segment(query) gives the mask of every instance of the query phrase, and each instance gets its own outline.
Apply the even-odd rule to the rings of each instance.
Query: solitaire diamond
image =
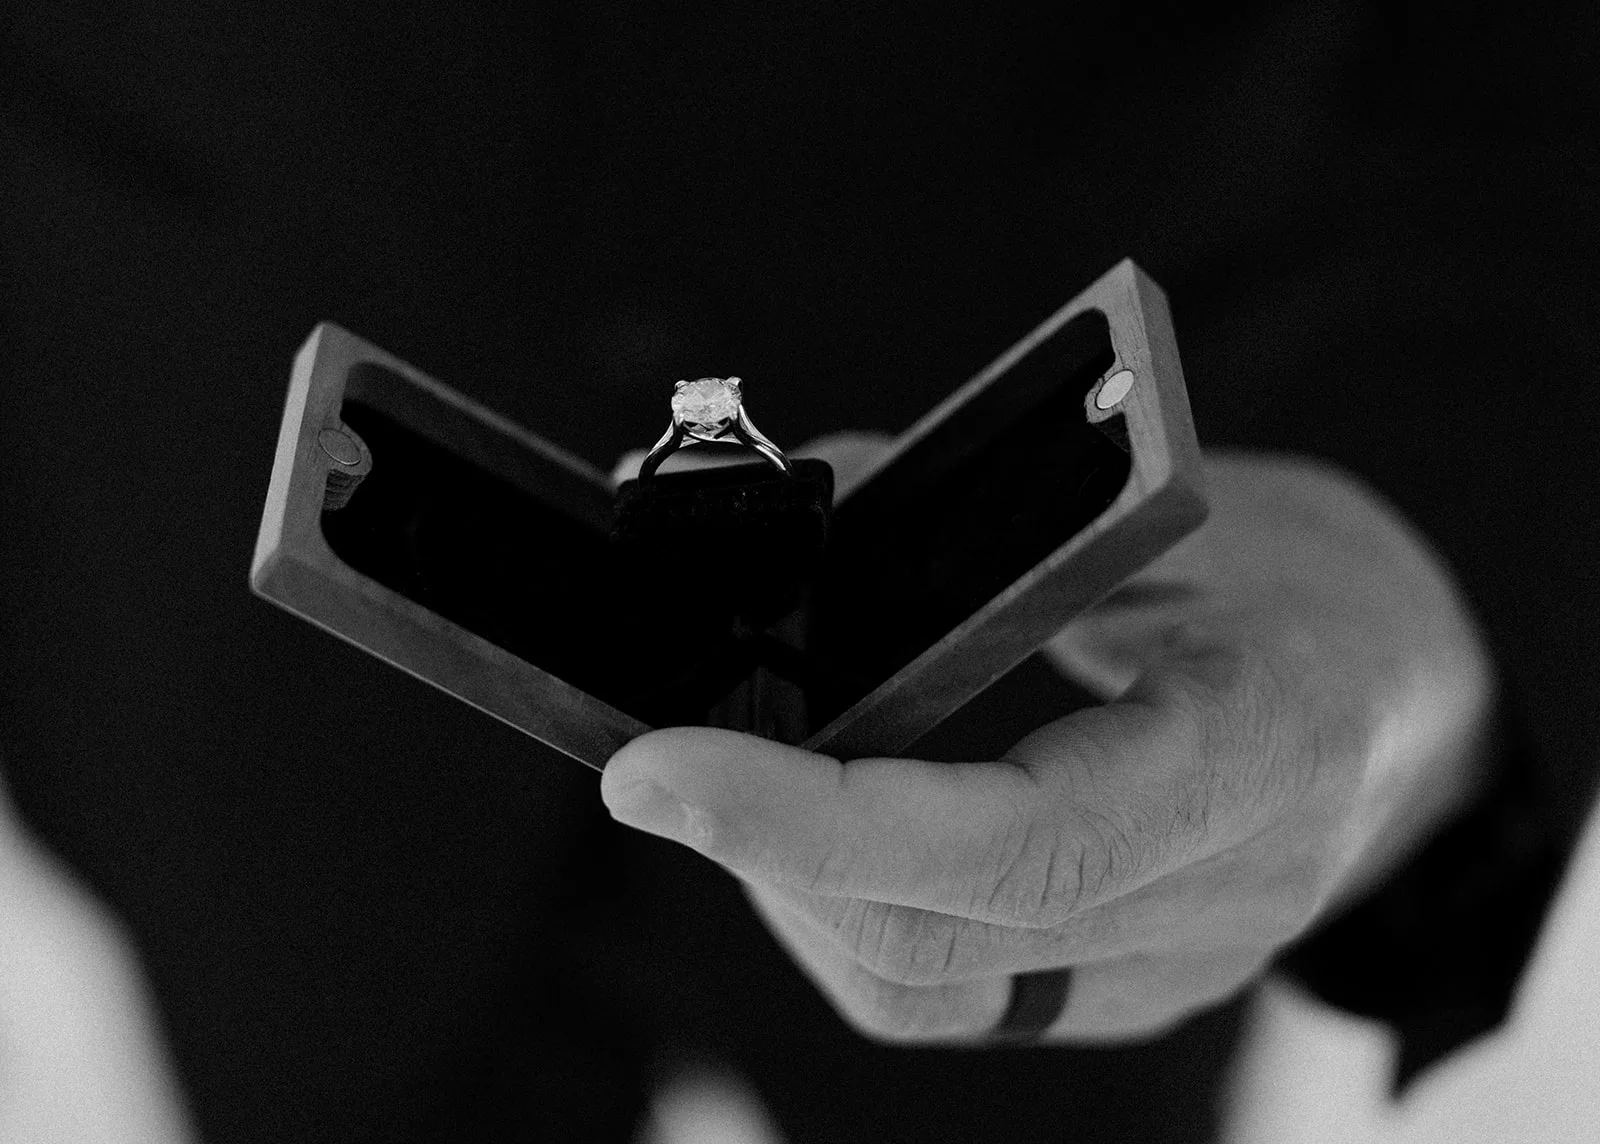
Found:
[[[642,483],[651,479],[664,460],[676,450],[694,442],[721,443],[728,445],[741,445],[756,452],[786,476],[793,476],[793,467],[779,448],[757,430],[743,407],[740,377],[719,378],[676,381],[670,404],[672,416],[671,424],[641,462],[638,479]]]
[[[681,383],[671,399],[671,409],[676,418],[691,432],[715,433],[727,427],[737,417],[741,402],[738,378],[703,378],[692,382]]]

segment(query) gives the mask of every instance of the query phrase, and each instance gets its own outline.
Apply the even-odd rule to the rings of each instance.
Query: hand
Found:
[[[1449,572],[1398,512],[1356,479],[1317,461],[1278,455],[1208,452],[1205,461],[1211,514],[1204,526],[1061,633],[1046,649],[1062,671],[1106,701],[1032,732],[999,760],[954,764],[901,759],[836,760],[728,730],[677,728],[647,733],[617,752],[602,777],[602,796],[616,820],[690,846],[738,875],[764,919],[847,1020],[868,1036],[904,1043],[981,1038],[1005,1012],[1013,973],[1073,967],[1070,1000],[1046,1038],[1077,1043],[1153,1036],[1251,982],[1280,949],[1393,869],[1468,796],[1479,779],[1495,684],[1487,649]],[[864,467],[872,451],[833,439],[847,468]]]

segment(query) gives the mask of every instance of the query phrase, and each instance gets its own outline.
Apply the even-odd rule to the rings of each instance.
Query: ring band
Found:
[[[1012,978],[1012,991],[1006,1012],[988,1036],[992,1044],[1017,1046],[1036,1043],[1064,1012],[1071,991],[1072,973],[1070,968],[1019,973]]]
[[[755,451],[786,475],[792,475],[792,466],[779,448],[756,429],[743,405],[741,378],[703,378],[693,381],[681,380],[676,383],[671,401],[672,421],[668,429],[650,450],[640,467],[638,479],[642,482],[651,478],[664,460],[690,441],[741,444]]]

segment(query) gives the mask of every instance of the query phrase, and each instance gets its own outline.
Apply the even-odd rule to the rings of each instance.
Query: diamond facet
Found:
[[[682,385],[671,399],[671,410],[689,432],[715,433],[723,429],[735,419],[740,407],[740,396],[736,379],[703,378]]]

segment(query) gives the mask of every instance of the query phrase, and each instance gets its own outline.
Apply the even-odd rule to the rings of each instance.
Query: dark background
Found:
[[[1528,696],[1555,801],[1571,826],[1583,816],[1600,709],[1596,497],[1597,34],[1594,5],[1362,3],[1068,5],[1050,10],[945,4],[556,6],[393,3],[362,10],[307,4],[12,5],[0,20],[0,749],[23,814],[130,927],[202,1130],[214,1140],[604,1139],[631,1121],[649,1074],[697,1054],[720,1054],[756,1078],[796,1139],[1198,1138],[1237,1011],[1223,1010],[1149,1050],[975,1055],[874,1049],[845,1031],[752,920],[732,884],[692,856],[610,826],[588,771],[252,597],[245,582],[293,352],[317,320],[331,319],[602,466],[660,433],[667,380],[736,372],[759,388],[759,424],[783,445],[841,427],[899,430],[1123,256],[1132,255],[1169,292],[1201,442],[1311,452],[1363,474],[1419,525],[1456,569]],[[1014,740],[1048,712],[1027,705],[966,720],[971,733]]]

